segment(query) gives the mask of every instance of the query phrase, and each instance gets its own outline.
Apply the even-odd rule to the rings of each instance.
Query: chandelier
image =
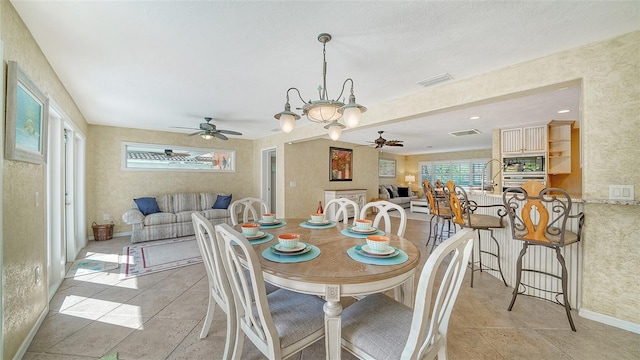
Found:
[[[339,139],[342,133],[342,129],[346,127],[351,128],[355,127],[359,124],[361,117],[361,113],[365,112],[367,108],[356,103],[353,88],[353,81],[350,77],[344,81],[341,92],[337,99],[341,99],[348,81],[350,84],[350,90],[349,103],[345,105],[343,101],[329,99],[326,87],[326,72],[327,68],[326,57],[326,43],[332,39],[331,35],[326,33],[322,33],[318,35],[318,41],[323,44],[323,84],[318,87],[319,96],[319,100],[310,100],[307,102],[303,99],[298,89],[294,87],[288,89],[286,95],[286,101],[284,110],[274,116],[280,123],[280,127],[285,133],[289,133],[294,129],[296,120],[301,119],[297,113],[291,111],[289,100],[289,92],[294,89],[303,103],[302,112],[310,121],[321,124],[327,124],[323,127],[328,130],[329,137],[335,141]],[[342,118],[345,124],[338,122]]]

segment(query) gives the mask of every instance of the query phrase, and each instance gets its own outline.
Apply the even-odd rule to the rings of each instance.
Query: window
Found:
[[[470,159],[468,160],[442,161],[440,162],[421,162],[418,164],[420,171],[420,184],[426,179],[433,184],[439,179],[444,184],[450,179],[457,185],[469,187],[474,186],[481,186],[482,178],[482,171],[488,159]]]
[[[175,170],[186,171],[235,172],[235,150],[229,150],[177,147],[169,145],[145,144],[123,142],[123,169],[128,170],[163,171],[170,171]]]

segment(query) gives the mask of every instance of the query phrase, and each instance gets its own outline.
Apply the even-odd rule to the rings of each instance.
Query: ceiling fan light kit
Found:
[[[319,100],[315,100],[305,101],[302,97],[299,90],[294,87],[288,89],[286,93],[286,101],[284,110],[274,116],[280,123],[281,128],[285,133],[289,133],[295,128],[295,121],[300,119],[301,116],[291,111],[289,99],[289,91],[294,90],[297,92],[299,97],[304,104],[302,108],[303,114],[311,121],[322,124],[327,124],[325,127],[328,131],[330,138],[335,141],[340,138],[342,130],[345,126],[349,128],[355,127],[360,123],[361,115],[367,108],[356,103],[353,87],[353,81],[350,77],[344,81],[341,92],[337,99],[341,99],[348,81],[350,84],[350,90],[349,103],[345,105],[342,101],[328,99],[326,84],[326,71],[327,67],[326,58],[326,43],[331,40],[331,34],[323,33],[318,36],[318,41],[323,44],[323,84],[318,87],[319,95]],[[342,118],[345,124],[338,122]]]
[[[204,117],[206,123],[199,123],[199,129],[183,127],[174,127],[177,128],[183,128],[188,129],[199,130],[187,136],[191,136],[200,135],[203,139],[208,140],[215,138],[218,138],[222,140],[228,140],[228,137],[223,134],[236,135],[242,135],[242,133],[234,131],[228,130],[217,129],[215,125],[210,123],[212,119],[211,117]]]

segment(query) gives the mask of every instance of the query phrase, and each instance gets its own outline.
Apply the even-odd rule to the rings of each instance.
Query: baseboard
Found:
[[[608,325],[635,333],[640,335],[640,324],[634,323],[591,311],[590,310],[580,309],[578,313],[581,317]]]
[[[47,303],[47,305],[41,313],[36,322],[22,343],[20,347],[16,353],[14,357],[15,360],[19,360],[23,358],[41,325],[45,319],[49,311],[49,307]]]
[[[122,232],[120,233],[115,233],[114,232],[113,237],[130,236],[131,236],[131,232]],[[95,239],[95,237],[93,236],[89,236],[88,239],[90,241],[94,241]]]

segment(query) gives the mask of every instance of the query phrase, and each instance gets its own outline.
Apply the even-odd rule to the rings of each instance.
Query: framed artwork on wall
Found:
[[[8,61],[7,84],[5,152],[6,159],[41,164],[47,163],[47,139],[49,99],[19,67],[15,61]]]
[[[352,181],[353,159],[353,150],[344,148],[330,147],[330,164],[329,181]]]
[[[396,162],[395,160],[383,159],[379,159],[379,177],[395,177],[396,175]]]

